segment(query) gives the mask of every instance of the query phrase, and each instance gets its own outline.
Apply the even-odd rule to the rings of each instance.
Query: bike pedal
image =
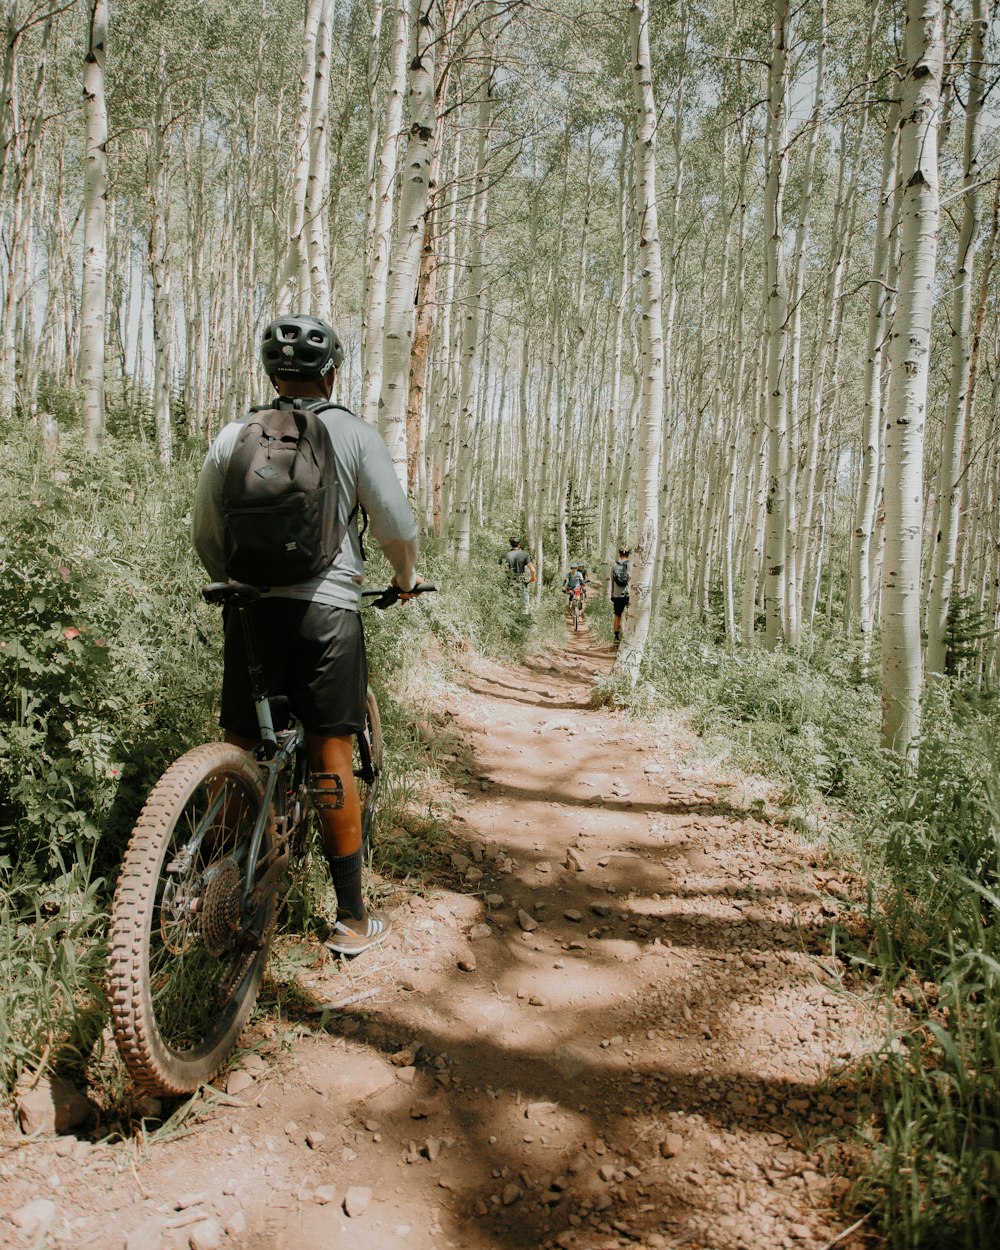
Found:
[[[309,788],[309,792],[314,808],[318,810],[340,810],[344,807],[345,797],[343,782],[339,774],[333,773],[313,773],[311,778],[312,782]],[[319,785],[320,782],[334,783],[331,785]]]

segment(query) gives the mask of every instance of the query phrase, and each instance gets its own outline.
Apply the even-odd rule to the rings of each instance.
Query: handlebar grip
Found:
[[[385,610],[400,600],[403,594],[397,586],[391,585],[380,591],[374,591],[362,592],[364,597],[373,597],[373,606],[381,610]],[[432,592],[437,590],[436,584],[429,582],[421,582],[406,594],[415,596],[427,592]]]

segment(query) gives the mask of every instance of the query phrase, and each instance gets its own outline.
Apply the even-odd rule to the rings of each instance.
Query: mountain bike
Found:
[[[149,794],[130,837],[113,903],[108,978],[112,1020],[119,1051],[135,1083],[152,1093],[171,1096],[190,1093],[214,1078],[234,1048],[259,992],[273,934],[281,881],[305,850],[310,809],[342,807],[344,799],[343,781],[337,774],[310,774],[305,731],[284,700],[265,691],[250,609],[261,591],[244,583],[213,583],[202,591],[206,600],[238,611],[243,627],[261,742],[253,755],[225,742],[206,743],[189,750],[167,768]],[[361,800],[363,851],[370,854],[383,764],[383,739],[377,701],[368,689],[365,730],[356,736],[353,768]],[[363,593],[385,609],[401,597],[395,587]],[[434,590],[433,584],[421,583],[418,593]]]
[[[578,630],[580,621],[582,619],[584,607],[584,592],[582,586],[578,586],[567,592],[570,594],[570,608],[574,632]]]

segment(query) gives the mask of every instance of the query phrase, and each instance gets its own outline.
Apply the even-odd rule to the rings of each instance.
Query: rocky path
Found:
[[[408,1250],[607,1250],[638,1246],[733,1250],[861,1246],[836,1204],[848,1182],[836,1175],[837,1144],[849,1137],[855,1106],[830,1077],[863,1044],[865,1020],[828,957],[825,936],[846,889],[791,832],[768,824],[753,784],[704,762],[690,736],[666,719],[651,728],[586,704],[593,680],[613,659],[583,631],[543,663],[512,669],[471,661],[421,730],[429,751],[452,758],[454,790],[434,797],[449,837],[427,860],[423,892],[395,886],[396,931],[389,946],[346,965],[328,964],[317,946],[292,938],[281,945],[276,970],[297,969],[298,992],[256,1020],[231,1071],[151,1139],[108,1145],[66,1136],[29,1141],[8,1130],[0,1143],[0,1244],[18,1247],[73,1246],[76,1250],[291,1249]]]

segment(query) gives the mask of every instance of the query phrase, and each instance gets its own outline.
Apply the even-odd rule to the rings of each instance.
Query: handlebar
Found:
[[[403,593],[397,586],[391,585],[379,590],[362,591],[362,598],[372,598],[374,607],[384,610],[390,607],[401,599]],[[431,582],[420,582],[412,590],[405,593],[415,596],[424,593],[437,591],[437,585]]]
[[[235,599],[247,604],[254,602],[261,598],[261,589],[246,583],[232,582],[215,582],[204,587],[202,591],[203,598],[209,603],[222,604]],[[400,600],[402,593],[398,587],[391,585],[382,589],[363,591],[361,597],[374,598],[374,607],[384,610]],[[436,584],[429,582],[422,582],[406,593],[415,595],[438,590]]]

